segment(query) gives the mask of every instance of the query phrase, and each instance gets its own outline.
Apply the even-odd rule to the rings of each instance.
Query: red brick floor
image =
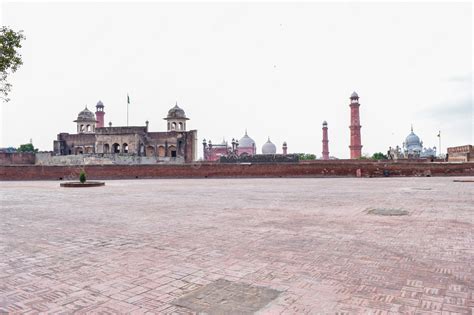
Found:
[[[72,312],[83,313],[187,313],[186,309],[172,305],[174,300],[215,280],[221,279],[275,289],[283,293],[261,310],[262,314],[297,313],[346,314],[359,313],[382,314],[474,314],[474,183],[455,183],[452,178],[441,178],[313,179],[229,179],[109,181],[101,188],[60,188],[58,182],[1,182],[0,243],[0,312],[24,314]],[[408,216],[376,216],[365,213],[371,208],[392,208],[410,211]]]

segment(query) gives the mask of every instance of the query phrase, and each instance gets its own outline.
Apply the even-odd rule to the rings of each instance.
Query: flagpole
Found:
[[[441,142],[441,133],[440,130],[438,135],[439,139],[439,152],[440,150],[439,156],[442,157]]]

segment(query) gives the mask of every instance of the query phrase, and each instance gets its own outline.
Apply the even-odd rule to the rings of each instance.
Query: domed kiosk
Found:
[[[186,121],[190,119],[188,118],[187,118],[184,110],[178,106],[177,101],[175,105],[175,106],[168,111],[168,114],[166,118],[164,118],[168,123],[167,122],[168,127],[168,131],[186,131]]]
[[[97,121],[96,118],[95,114],[86,107],[81,112],[80,111],[76,120],[73,121],[77,123],[77,132],[80,133],[94,133],[95,131]]]

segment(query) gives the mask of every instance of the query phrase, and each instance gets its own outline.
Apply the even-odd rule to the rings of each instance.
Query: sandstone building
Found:
[[[188,119],[184,111],[177,104],[169,110],[166,118],[167,124],[167,132],[150,132],[148,126],[148,120],[144,126],[123,126],[113,127],[111,122],[108,126],[104,126],[104,105],[100,100],[96,106],[96,113],[91,112],[87,107],[79,113],[77,119],[73,121],[77,124],[77,133],[73,134],[65,133],[59,133],[54,143],[54,155],[77,155],[86,154],[109,155],[116,154],[155,157],[160,161],[189,162],[196,160],[197,134],[196,130],[187,131],[186,124]]]

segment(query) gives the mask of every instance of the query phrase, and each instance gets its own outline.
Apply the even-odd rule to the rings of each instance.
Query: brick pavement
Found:
[[[472,314],[474,310],[474,208],[474,183],[455,183],[452,178],[424,178],[256,179],[215,179],[108,181],[106,187],[87,189],[60,188],[58,182],[1,182],[0,247],[0,313],[23,314],[52,313],[102,314],[189,313],[189,309],[175,305],[177,300],[220,279],[280,291],[279,296],[260,310],[261,314],[358,314]],[[366,213],[371,208],[407,209],[409,216],[379,216]]]

